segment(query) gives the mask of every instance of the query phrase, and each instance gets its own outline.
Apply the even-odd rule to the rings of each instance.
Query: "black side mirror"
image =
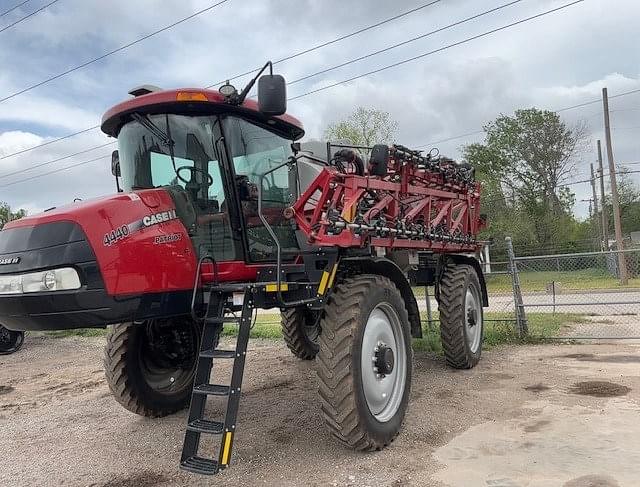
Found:
[[[120,163],[119,158],[119,153],[117,149],[112,152],[111,169],[112,174],[115,178],[116,182],[117,193],[122,192],[120,185],[119,178],[121,175]]]
[[[385,176],[388,170],[389,152],[389,147],[384,144],[375,144],[372,149],[370,159],[370,174],[377,176]]]
[[[266,115],[275,116],[285,114],[287,105],[286,88],[286,83],[284,77],[280,75],[269,74],[260,77],[258,81],[258,101],[259,111]]]
[[[111,168],[112,175],[117,178],[121,176],[120,163],[119,158],[119,154],[118,150],[114,150],[112,153]]]

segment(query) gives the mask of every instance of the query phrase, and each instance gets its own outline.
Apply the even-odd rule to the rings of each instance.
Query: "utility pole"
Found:
[[[605,196],[605,187],[604,182],[603,163],[602,156],[601,141],[597,139],[597,148],[599,168],[598,170],[600,179],[601,203],[602,210],[601,213],[601,223],[604,246],[603,250],[608,250],[608,218],[606,209]]]
[[[589,217],[591,220],[594,216],[593,209],[593,204],[594,200],[591,198],[587,198],[589,199],[582,199],[579,201],[584,202],[588,202],[589,204]]]
[[[607,88],[602,88],[605,134],[610,176],[611,191],[614,221],[614,225],[616,240],[616,245],[618,252],[619,275],[621,285],[625,285],[628,283],[626,265],[626,261],[624,253],[620,252],[624,249],[621,224],[620,212],[615,169],[615,166],[612,149]]]
[[[600,231],[598,217],[599,209],[597,193],[596,186],[596,181],[594,173],[594,168],[593,163],[590,164],[591,178],[591,182],[593,197],[593,216],[592,221],[601,239],[602,239],[602,232]]]

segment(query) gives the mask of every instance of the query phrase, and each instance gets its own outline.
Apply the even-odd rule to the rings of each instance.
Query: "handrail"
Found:
[[[211,256],[207,254],[199,259],[196,271],[196,275],[193,290],[191,304],[191,317],[196,321],[201,321],[205,317],[200,317],[196,315],[195,309],[195,305],[196,297],[200,283],[201,275],[202,264],[206,261],[210,261],[213,265],[214,271],[214,280],[217,281],[216,262]]]
[[[277,302],[283,307],[293,307],[304,304],[312,303],[316,301],[316,298],[303,299],[289,302],[285,302],[282,296],[281,284],[282,250],[280,241],[265,217],[262,212],[262,188],[265,177],[275,171],[283,167],[291,164],[292,160],[296,160],[296,157],[291,157],[284,162],[259,175],[258,196],[258,215],[276,245],[276,290]]]

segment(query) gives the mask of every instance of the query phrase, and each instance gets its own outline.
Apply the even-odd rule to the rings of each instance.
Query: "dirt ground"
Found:
[[[640,345],[625,343],[502,347],[486,352],[479,366],[469,372],[448,370],[439,356],[416,353],[410,410],[402,433],[390,447],[382,452],[363,454],[344,449],[325,431],[316,402],[313,362],[298,362],[278,341],[251,341],[232,467],[215,477],[198,477],[178,470],[186,413],[155,420],[137,417],[123,409],[112,399],[104,379],[101,361],[103,338],[54,338],[29,337],[23,350],[13,356],[0,356],[0,486],[96,486],[105,487],[178,485],[379,486],[529,487],[534,486],[592,487],[639,486],[640,475]],[[213,404],[210,414],[221,413]]]

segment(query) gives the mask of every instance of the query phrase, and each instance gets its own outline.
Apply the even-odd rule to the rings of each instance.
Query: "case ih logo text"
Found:
[[[142,221],[144,226],[146,227],[176,219],[177,217],[176,211],[174,209],[162,212],[152,215],[144,217]]]
[[[120,227],[107,233],[103,238],[103,242],[106,247],[111,246],[130,236],[133,233],[145,228],[158,224],[170,221],[178,218],[175,208],[167,211],[160,212],[152,215],[146,216],[140,220],[138,220],[127,225],[123,225]]]
[[[7,265],[16,264],[20,262],[20,257],[15,257],[13,258],[0,258],[0,265]]]

